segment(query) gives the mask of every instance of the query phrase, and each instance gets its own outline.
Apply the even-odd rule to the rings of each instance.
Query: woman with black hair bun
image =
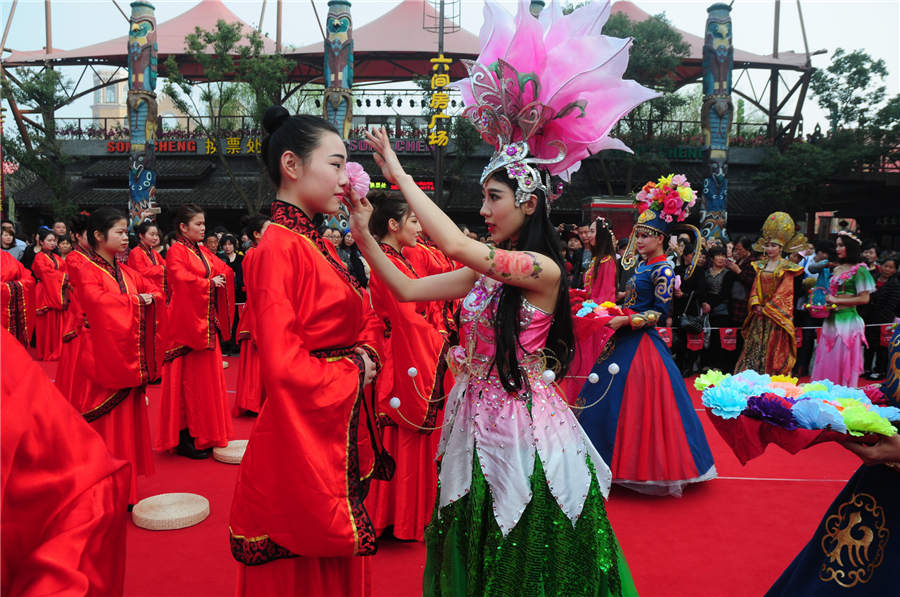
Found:
[[[823,324],[815,354],[811,379],[828,379],[838,385],[856,387],[860,376],[864,373],[863,345],[868,346],[865,335],[865,324],[857,311],[857,306],[868,304],[870,295],[877,287],[866,265],[860,258],[861,241],[854,232],[840,231],[835,242],[835,251],[838,264],[833,270],[829,283],[829,292],[825,302],[834,309]]]
[[[363,501],[372,478],[390,480],[393,463],[381,447],[375,411],[373,382],[381,362],[379,354],[384,336],[383,324],[372,309],[368,294],[340,261],[335,245],[317,231],[316,220],[323,214],[337,213],[349,182],[346,170],[346,148],[336,129],[324,119],[308,115],[291,116],[282,106],[271,106],[265,114],[262,156],[277,193],[271,207],[271,224],[266,228],[245,278],[265,398],[242,461],[233,499],[230,519],[231,553],[238,562],[237,596],[302,595],[363,596],[369,592],[368,558],[376,551],[375,531]]]
[[[260,377],[260,369],[254,313],[250,303],[250,297],[246,290],[246,280],[250,279],[251,273],[257,253],[256,248],[261,240],[264,232],[270,223],[269,217],[262,215],[258,215],[249,219],[244,231],[250,240],[251,246],[245,250],[242,263],[243,282],[245,287],[245,303],[236,328],[235,341],[240,347],[237,384],[234,405],[231,413],[236,417],[245,414],[258,415],[265,401],[265,394]]]
[[[100,208],[91,214],[86,227],[86,236],[90,246],[87,263],[70,271],[73,281],[73,293],[90,324],[90,333],[80,338],[78,370],[70,389],[70,402],[104,439],[112,455],[131,462],[131,488],[129,504],[137,503],[136,479],[138,475],[149,475],[154,471],[149,419],[149,407],[145,399],[147,384],[158,377],[162,354],[156,331],[159,311],[164,308],[164,297],[141,275],[126,265],[118,263],[115,256],[129,247],[126,214],[111,208]]]
[[[169,292],[166,281],[166,268],[164,256],[157,250],[161,242],[161,231],[158,225],[152,221],[144,221],[133,229],[138,238],[138,244],[130,250],[127,264],[137,271],[151,282],[154,286],[156,291],[164,296],[168,296]]]
[[[227,341],[230,336],[234,311],[233,276],[231,270],[202,243],[205,231],[205,212],[198,205],[186,204],[179,207],[173,220],[178,236],[168,253],[166,260],[167,282],[171,289],[165,325],[165,354],[162,376],[161,411],[156,446],[160,450],[175,449],[178,454],[193,459],[207,459],[213,447],[225,447],[233,434],[224,375],[220,341]]]
[[[86,317],[84,310],[79,303],[77,294],[74,290],[75,278],[72,272],[90,263],[91,248],[88,241],[87,230],[90,214],[82,211],[70,220],[69,229],[75,240],[72,252],[66,257],[65,262],[70,284],[69,303],[64,319],[61,355],[54,382],[59,390],[66,398],[70,398],[73,381],[78,373],[82,347],[85,343],[84,339],[89,333],[89,328],[85,325]]]
[[[41,250],[35,257],[31,269],[37,281],[35,296],[36,310],[36,321],[35,328],[37,355],[38,360],[51,361],[59,360],[61,353],[65,314],[69,301],[69,280],[65,261],[54,253],[58,239],[51,229],[42,227],[36,236]]]
[[[437,486],[437,473],[434,459],[440,434],[432,432],[441,425],[442,397],[452,386],[452,376],[437,375],[445,339],[430,320],[430,303],[400,302],[376,271],[372,273],[369,287],[373,308],[385,324],[384,369],[378,381],[377,414],[384,427],[384,444],[397,462],[396,477],[390,482],[374,482],[365,503],[378,533],[391,526],[396,539],[423,541],[425,528],[434,506]],[[406,201],[399,194],[374,191],[368,196],[375,209],[368,228],[395,267],[411,279],[423,277],[405,255],[407,249],[416,247],[421,226]],[[391,408],[390,401],[396,397],[402,403],[398,409]]]

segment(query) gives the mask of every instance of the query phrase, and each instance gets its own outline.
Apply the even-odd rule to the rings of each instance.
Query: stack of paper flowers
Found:
[[[900,409],[890,406],[881,406],[872,402],[869,391],[836,385],[826,379],[798,385],[796,378],[763,375],[749,370],[733,375],[712,371],[698,377],[694,386],[703,392],[702,401],[718,431],[743,462],[761,454],[768,443],[775,443],[793,453],[822,441],[839,441],[870,434],[892,436],[897,434],[895,423],[900,424]]]
[[[595,333],[605,326],[613,317],[625,315],[626,311],[611,302],[605,302],[598,304],[591,299],[588,292],[580,289],[570,289],[570,303],[575,325],[576,338]]]

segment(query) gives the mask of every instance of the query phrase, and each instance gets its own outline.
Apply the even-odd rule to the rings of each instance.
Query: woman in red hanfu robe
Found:
[[[162,391],[160,425],[156,446],[160,450],[177,449],[177,453],[192,458],[200,459],[208,457],[212,447],[225,447],[233,434],[225,383],[220,340],[230,336],[234,306],[233,274],[229,268],[201,243],[205,234],[205,215],[201,207],[187,204],[178,208],[174,220],[179,235],[169,250],[166,261],[167,278],[171,293],[166,322],[166,349],[162,374]]]
[[[415,246],[403,248],[402,252],[416,272],[421,277],[450,272],[460,268],[461,264],[456,263],[435,245],[420,234],[418,241]],[[447,301],[432,301],[419,303],[419,311],[427,310],[427,317],[432,324],[445,338],[449,337],[455,327],[454,316],[459,306],[460,300],[449,300]]]
[[[81,348],[90,329],[85,325],[86,317],[73,286],[73,272],[90,262],[90,245],[87,239],[87,226],[89,214],[80,212],[70,221],[70,230],[74,235],[76,241],[71,252],[66,256],[65,261],[70,283],[69,294],[69,303],[63,322],[63,333],[61,354],[55,380],[56,386],[65,397],[72,399],[71,389],[74,380],[79,371],[79,359],[82,359],[81,367],[86,364],[90,354],[81,355]]]
[[[37,355],[40,360],[51,361],[60,359],[62,343],[64,314],[68,306],[68,277],[65,261],[53,253],[58,240],[52,230],[44,228],[39,233],[38,237],[41,247],[41,252],[37,254],[32,265],[32,272],[37,280],[36,293],[36,339]]]
[[[164,307],[164,298],[139,274],[127,266],[118,264],[115,255],[128,248],[127,220],[121,212],[111,208],[100,208],[91,215],[88,227],[88,237],[92,246],[89,263],[72,271],[74,294],[86,315],[91,329],[80,348],[79,374],[73,381],[70,398],[74,406],[104,439],[113,455],[131,462],[132,485],[129,503],[137,503],[136,475],[148,475],[153,473],[153,459],[146,394],[147,384],[158,376],[162,352],[157,343],[157,311]]]
[[[452,375],[442,375],[443,384],[435,378],[445,342],[443,336],[417,307],[417,303],[404,303],[399,301],[376,273],[370,277],[369,291],[375,312],[385,323],[384,369],[377,382],[378,394],[377,415],[384,429],[384,446],[397,461],[397,470],[391,482],[374,482],[365,503],[379,534],[388,527],[393,527],[393,534],[397,539],[424,541],[424,530],[432,514],[437,491],[437,472],[435,460],[440,434],[432,431],[440,427],[442,399],[453,385]],[[404,255],[407,249],[416,247],[419,223],[405,201],[400,196],[377,193],[370,198],[375,208],[369,227],[373,235],[380,240],[382,250],[399,270],[412,279],[421,277]],[[398,409],[391,408],[390,401],[395,397],[401,401]]]
[[[250,298],[248,293],[243,311],[240,317],[236,334],[240,349],[237,384],[234,406],[232,412],[234,416],[259,413],[265,400],[265,394],[260,377],[259,355],[255,337],[253,311],[250,305]],[[257,216],[250,221],[246,230],[252,241],[252,246],[245,253],[242,263],[244,282],[246,287],[256,254],[256,250],[264,230],[268,227],[269,219],[264,216]]]
[[[34,298],[35,280],[25,266],[6,251],[0,251],[0,317],[2,317],[2,327],[8,331],[25,346],[29,346],[35,319],[35,302]]]
[[[103,441],[70,406],[20,344],[5,330],[0,330],[0,353],[2,361],[0,416],[4,424],[0,444],[2,544],[0,548],[0,594],[5,596],[66,595],[115,597],[123,594],[125,567],[125,547],[129,474],[127,463],[111,457]]]
[[[291,116],[280,105],[267,110],[263,123],[269,134],[263,142],[263,156],[280,198],[272,203],[272,220],[257,250],[246,284],[253,312],[266,402],[254,427],[241,465],[230,516],[231,550],[239,565],[237,596],[308,595],[336,597],[369,595],[370,587],[366,559],[359,556],[375,554],[375,532],[363,502],[371,478],[390,478],[392,462],[381,449],[374,418],[374,403],[369,385],[374,378],[379,358],[377,348],[384,331],[365,291],[344,267],[333,244],[318,234],[312,219],[316,214],[337,212],[348,180],[345,170],[346,148],[335,128],[323,119],[309,115]]]
[[[155,249],[160,243],[160,234],[158,226],[153,222],[143,222],[134,228],[139,240],[139,244],[130,250],[127,264],[150,282],[156,292],[168,297],[168,291],[166,277],[166,263],[164,257]]]

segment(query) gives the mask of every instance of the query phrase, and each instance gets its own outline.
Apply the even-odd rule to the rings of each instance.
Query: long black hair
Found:
[[[552,259],[560,269],[560,279],[553,319],[547,338],[545,351],[549,354],[548,367],[555,372],[557,380],[561,380],[567,371],[574,350],[574,335],[565,262],[560,252],[560,238],[550,220],[543,192],[537,191],[537,208],[532,214],[527,216],[512,250],[540,253]],[[504,283],[500,296],[494,323],[495,347],[495,363],[500,381],[506,390],[512,392],[522,390],[523,380],[516,351],[520,346],[521,327],[519,317],[523,297],[522,288]],[[494,181],[502,183],[515,192],[515,182],[502,173],[491,176]]]
[[[319,144],[322,133],[331,132],[339,135],[337,129],[329,122],[320,117],[309,115],[292,115],[281,105],[272,105],[266,111],[263,118],[263,126],[268,134],[264,139],[262,145],[262,156],[271,180],[276,187],[280,186],[281,178],[280,160],[285,151],[290,151],[303,160],[307,159]]]
[[[591,248],[592,257],[600,258],[607,257],[613,257],[615,254],[615,238],[607,220],[601,217],[596,217],[594,223],[596,232],[594,244]]]
[[[861,262],[861,243],[847,234],[838,234],[837,239],[840,239],[845,249],[845,257],[842,259],[838,259],[838,262],[844,264],[856,264]]]

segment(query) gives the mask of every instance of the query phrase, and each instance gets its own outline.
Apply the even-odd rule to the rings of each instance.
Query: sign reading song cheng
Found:
[[[430,150],[424,139],[392,139],[391,142],[396,153],[428,153]],[[362,153],[373,152],[374,148],[364,139],[350,139],[346,141],[347,149],[349,153]]]
[[[157,140],[154,144],[154,151],[157,153],[197,153],[197,140],[183,140],[175,141]],[[131,149],[131,145],[129,141],[108,141],[106,149],[107,153],[130,153]]]
[[[218,143],[212,139],[202,139],[170,141],[162,140],[156,141],[154,145],[156,153],[167,154],[173,154],[177,153],[214,155],[221,151],[227,155],[247,155],[261,153],[262,144],[260,137],[229,137]],[[429,145],[424,137],[420,139],[391,139],[394,151],[399,154],[425,154],[430,153]],[[349,153],[370,153],[374,151],[371,145],[363,138],[353,138],[345,141]],[[129,141],[107,141],[106,148],[106,153],[119,154],[128,154],[131,150],[131,145]]]

